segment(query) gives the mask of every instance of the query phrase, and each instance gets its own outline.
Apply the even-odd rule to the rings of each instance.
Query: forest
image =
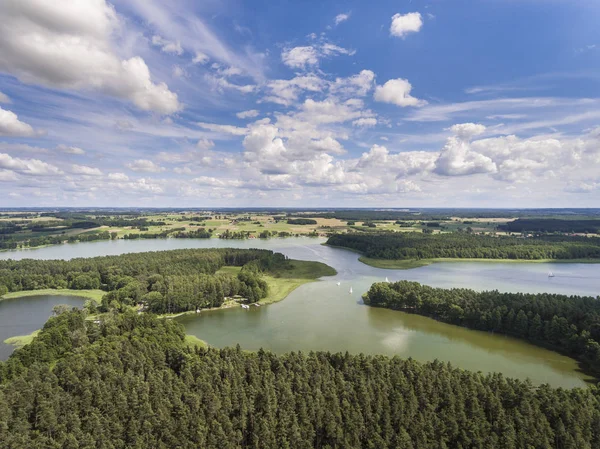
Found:
[[[577,359],[596,376],[600,376],[600,298],[572,296],[544,293],[537,294],[515,293],[501,293],[497,291],[478,292],[470,289],[448,289],[436,288],[409,281],[401,281],[394,283],[374,283],[363,298],[366,305],[395,309],[426,316],[445,322],[474,329],[500,333],[513,336],[557,351]]]
[[[102,301],[101,312],[115,307],[128,306],[142,302],[151,311],[158,313],[172,313],[221,306],[225,297],[240,296],[252,302],[268,296],[268,287],[260,274],[276,267],[280,269],[286,265],[287,259],[284,255],[267,250],[225,249],[187,249],[68,260],[40,260],[26,259],[18,261],[8,260],[0,261],[0,294],[24,290],[53,289],[67,288],[76,290],[91,289],[101,289],[107,292]],[[237,276],[216,273],[222,266],[243,266]]]
[[[259,449],[360,448],[384,449],[459,448],[541,448],[591,449],[600,447],[600,391],[594,387],[568,390],[539,386],[493,374],[471,373],[437,361],[424,364],[408,359],[317,352],[276,355],[262,350],[252,353],[235,349],[207,349],[185,345],[183,326],[171,320],[159,320],[150,314],[119,313],[106,314],[99,324],[85,320],[85,312],[74,309],[51,318],[31,344],[15,351],[7,361],[0,364],[0,439],[3,447],[14,449],[56,448],[73,449],[108,448],[207,449],[252,448]]]
[[[531,218],[521,218],[498,226],[498,229],[511,232],[525,233],[523,232],[538,233],[591,233],[596,234],[600,233],[600,220],[596,219],[553,219],[541,218],[537,219]]]
[[[360,252],[369,258],[394,260],[411,259],[459,258],[508,259],[523,260],[538,260],[542,259],[557,260],[580,259],[600,259],[600,238],[556,236],[535,237],[527,238],[508,236],[490,236],[462,233],[431,234],[412,232],[398,232],[394,233],[361,234],[353,233],[332,235],[327,241],[329,245],[349,248]]]
[[[316,225],[317,221],[313,219],[303,218],[289,218],[287,221],[288,224],[295,225]]]

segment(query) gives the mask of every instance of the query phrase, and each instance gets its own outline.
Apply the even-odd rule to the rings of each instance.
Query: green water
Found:
[[[370,308],[362,304],[361,296],[373,283],[387,278],[391,281],[407,279],[438,287],[465,287],[479,290],[496,289],[503,291],[548,292],[597,296],[600,291],[600,264],[527,264],[458,262],[437,264],[410,270],[385,270],[367,266],[359,262],[357,253],[320,245],[324,240],[303,238],[239,241],[171,239],[165,240],[100,242],[67,245],[0,254],[0,258],[67,258],[192,247],[196,248],[221,247],[264,248],[282,252],[292,258],[322,261],[338,270],[337,276],[301,286],[283,301],[272,305],[246,310],[239,308],[208,312],[181,318],[187,332],[219,348],[239,344],[244,349],[255,350],[261,347],[276,352],[320,350],[375,354],[396,355],[427,361],[438,359],[468,370],[487,372],[503,372],[506,376],[532,380],[534,384],[548,383],[554,386],[570,387],[585,386],[587,377],[578,371],[577,363],[568,357],[504,336],[470,330],[437,322],[431,319],[390,310]],[[13,320],[12,335],[26,334],[33,330],[20,330]],[[19,307],[29,307],[30,298],[21,298]],[[5,306],[0,312],[11,315],[11,310]],[[33,314],[38,304],[32,301],[30,308]],[[556,277],[548,278],[548,271],[553,271]]]

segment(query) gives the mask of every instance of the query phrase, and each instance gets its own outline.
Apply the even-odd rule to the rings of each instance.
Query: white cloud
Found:
[[[205,150],[206,151],[211,149],[215,145],[213,141],[208,139],[199,139],[196,145],[197,148],[201,150]]]
[[[339,14],[335,17],[334,22],[336,26],[350,18],[350,13],[342,13],[340,14]]]
[[[365,96],[373,87],[375,78],[375,74],[370,70],[362,70],[360,73],[346,78],[336,78],[335,82],[331,85],[330,90],[332,93],[341,94],[348,96]]]
[[[289,67],[293,69],[309,69],[319,65],[319,59],[339,55],[349,55],[351,56],[355,54],[355,50],[350,50],[328,42],[325,42],[320,45],[302,46],[284,49],[281,55],[282,62]]]
[[[183,49],[181,46],[180,42],[176,42],[165,39],[158,35],[154,35],[152,38],[152,45],[160,47],[162,52],[178,55],[183,54]]]
[[[254,118],[258,116],[259,115],[259,111],[254,109],[253,110],[249,110],[236,113],[236,116],[241,119],[252,118]]]
[[[0,136],[21,137],[29,137],[35,135],[35,132],[30,125],[19,120],[17,115],[11,111],[5,110],[0,107]]]
[[[172,69],[172,73],[175,78],[181,78],[187,76],[187,72],[182,67],[178,65],[174,65]]]
[[[16,173],[10,170],[6,170],[2,169],[4,170],[0,170],[0,182],[13,182],[18,180],[18,177]]]
[[[290,49],[286,49],[282,52],[281,59],[284,64],[291,68],[298,68],[303,69],[307,66],[316,65],[318,64],[318,53],[315,47],[311,46],[303,46],[299,47],[295,47]]]
[[[11,101],[10,99],[7,95],[0,91],[0,103],[11,103]]]
[[[0,153],[0,168],[14,171],[22,174],[36,176],[55,176],[63,173],[59,168],[55,166],[37,159],[24,159],[16,158],[4,153]]]
[[[360,127],[372,127],[376,125],[377,123],[377,119],[375,118],[361,118],[352,122],[353,126]]]
[[[55,148],[59,151],[68,154],[77,155],[81,155],[85,154],[85,151],[79,147],[69,146],[62,144],[60,144]]]
[[[375,100],[380,102],[391,103],[403,107],[412,106],[419,107],[428,104],[425,100],[418,99],[410,95],[413,86],[407,80],[399,78],[387,81],[383,86],[376,86],[374,97]]]
[[[126,167],[133,171],[140,172],[157,173],[161,172],[165,170],[164,168],[157,165],[153,162],[149,160],[145,159],[137,159],[130,163],[126,164]]]
[[[487,128],[484,125],[471,123],[464,123],[462,124],[456,124],[449,128],[459,139],[464,140],[469,140],[474,137],[483,134]]]
[[[178,111],[181,107],[176,94],[170,91],[166,83],[154,83],[147,65],[141,57],[137,56],[121,61],[113,51],[113,38],[119,26],[119,20],[113,7],[104,0],[84,1],[66,0],[56,3],[37,0],[20,0],[16,2],[0,2],[0,70],[12,74],[24,82],[40,84],[53,87],[75,89],[96,89],[108,94],[131,101],[140,109],[169,114]]]
[[[196,52],[196,53],[192,61],[195,64],[199,64],[203,65],[207,63],[210,59],[207,55],[201,52]]]
[[[276,80],[270,81],[267,85],[268,95],[264,97],[262,101],[266,101],[288,106],[297,100],[302,91],[317,92],[321,92],[326,89],[327,83],[326,81],[313,74],[306,74],[308,75],[298,76],[290,80]]]
[[[348,55],[352,56],[356,53],[355,50],[349,50],[339,46],[329,43],[324,43],[320,48],[320,53],[325,56],[332,56],[340,54]]]
[[[129,177],[123,173],[119,172],[115,172],[117,173],[112,173],[108,174],[108,179],[112,181],[125,182],[129,180]]]
[[[467,123],[452,126],[450,129],[457,136],[448,138],[447,142],[436,161],[434,172],[441,175],[450,176],[461,176],[485,173],[494,173],[498,171],[496,163],[489,157],[472,150],[470,140],[475,136],[481,134],[485,131],[485,127],[479,124]]]
[[[229,82],[225,77],[221,77],[210,74],[206,74],[205,78],[213,87],[217,91],[231,90],[235,90],[241,93],[247,94],[253,92],[257,89],[257,85],[239,85]]]
[[[87,176],[102,176],[102,172],[97,168],[86,166],[73,164],[70,168],[70,173],[75,174]]]
[[[240,136],[246,135],[248,131],[247,128],[238,127],[231,125],[211,124],[213,123],[198,122],[197,125],[202,128],[208,130],[226,134],[230,134]]]
[[[392,20],[390,28],[390,35],[403,38],[410,33],[419,32],[423,24],[421,14],[417,12],[409,13],[408,14],[402,15],[398,13],[392,16]]]

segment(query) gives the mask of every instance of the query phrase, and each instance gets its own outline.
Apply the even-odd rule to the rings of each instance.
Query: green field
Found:
[[[40,330],[37,330],[32,332],[32,333],[28,335],[10,337],[3,341],[5,342],[3,343],[14,346],[18,348],[22,347],[30,343],[36,337]]]
[[[7,293],[0,298],[0,300],[32,296],[44,295],[67,296],[73,296],[92,299],[98,303],[100,303],[103,295],[107,292],[100,290],[83,290],[61,289],[41,289],[39,290],[31,290]]]

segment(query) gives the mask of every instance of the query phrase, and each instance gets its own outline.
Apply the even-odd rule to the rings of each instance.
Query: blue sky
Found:
[[[400,207],[411,206],[502,207],[598,207],[600,196],[600,5],[597,1],[530,0],[334,1],[250,1],[66,0],[51,5],[42,0],[0,3],[0,137],[0,206],[184,206]]]

